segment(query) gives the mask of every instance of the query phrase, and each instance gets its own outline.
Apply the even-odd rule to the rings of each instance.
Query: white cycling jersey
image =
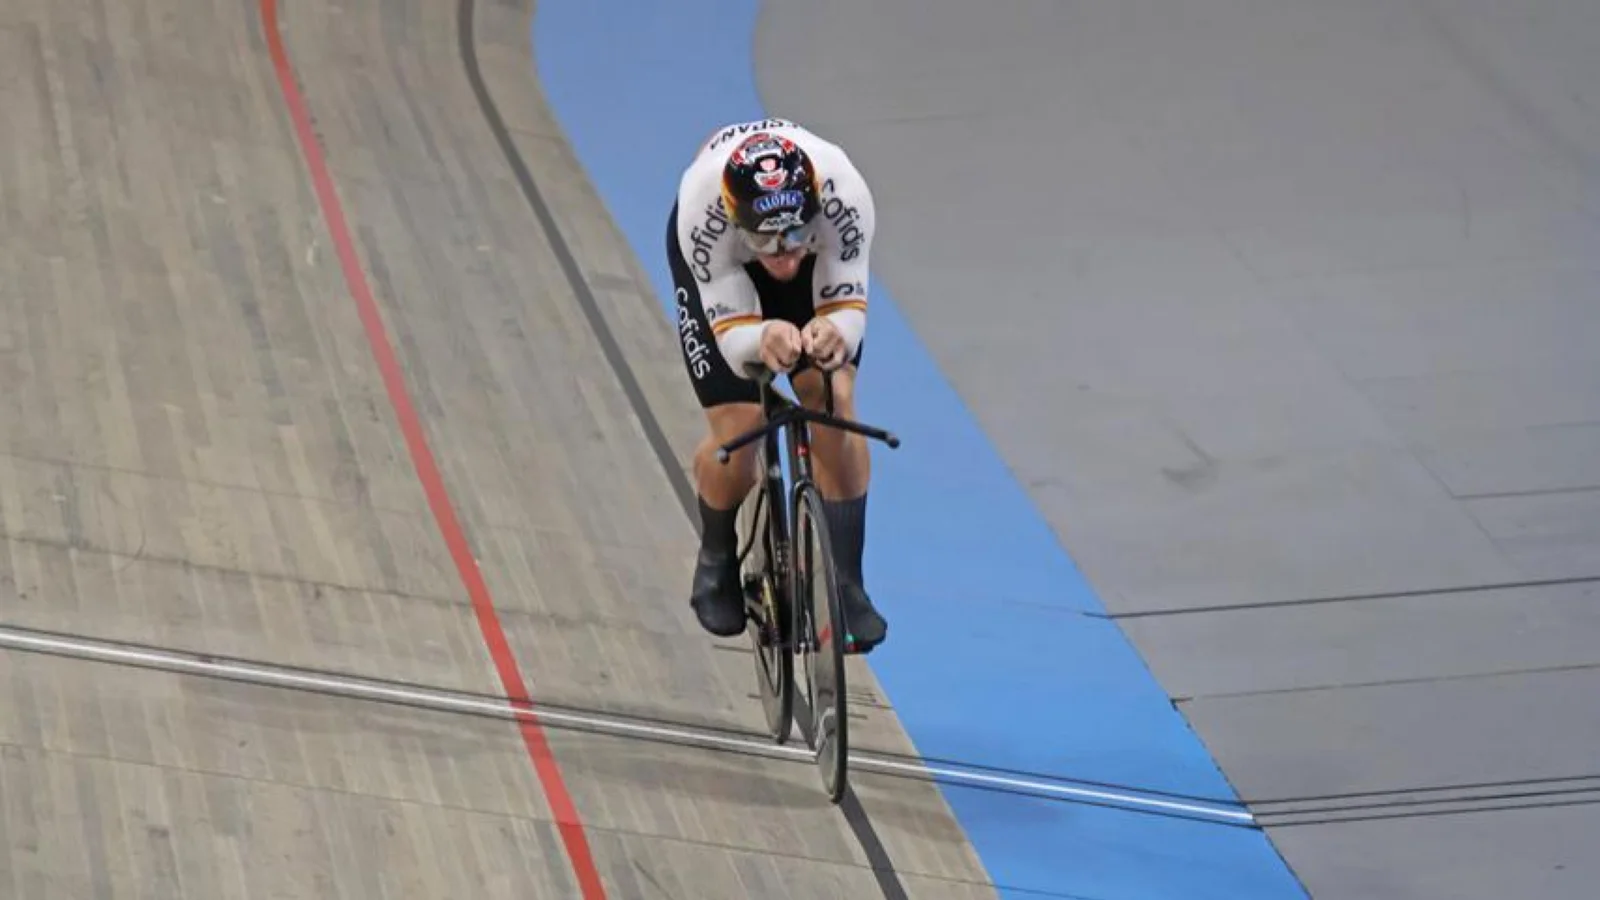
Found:
[[[762,320],[757,293],[743,266],[757,257],[732,231],[733,226],[721,207],[721,177],[726,160],[745,137],[762,132],[790,139],[809,155],[821,184],[819,222],[811,248],[816,255],[812,294],[815,315],[829,317],[847,344],[846,359],[854,356],[865,332],[870,247],[875,223],[874,201],[866,182],[843,150],[792,121],[771,118],[725,126],[708,137],[681,178],[677,196],[678,210],[677,242],[698,289],[700,300],[722,356],[733,371],[743,378],[745,364],[758,362]]]

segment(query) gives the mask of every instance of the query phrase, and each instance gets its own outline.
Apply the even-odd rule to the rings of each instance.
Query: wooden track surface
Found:
[[[425,498],[306,170],[253,0],[17,0],[0,11],[0,97],[9,139],[0,150],[0,417],[0,623],[503,695],[472,609]],[[481,110],[463,67],[456,3],[286,0],[280,28],[409,392],[522,673],[537,699],[751,730],[760,727],[749,660],[736,640],[719,649],[695,626],[685,599],[695,534]],[[572,871],[529,756],[511,724],[7,650],[0,652],[0,896],[20,898],[576,897]],[[552,731],[549,737],[611,898],[872,897],[886,892],[855,832],[823,797],[811,767]],[[667,325],[544,109],[528,55],[526,4],[483,1],[472,38],[487,85],[655,416],[682,460],[701,427]],[[908,897],[977,898],[995,894],[941,797],[928,785],[858,775],[859,797]],[[860,745],[911,750],[861,665],[854,663]]]

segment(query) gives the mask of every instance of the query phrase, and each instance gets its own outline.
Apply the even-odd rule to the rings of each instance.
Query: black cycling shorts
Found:
[[[667,253],[677,301],[677,326],[681,355],[700,406],[706,408],[733,403],[758,403],[760,398],[758,384],[734,373],[720,353],[702,305],[697,282],[681,252],[677,238],[678,206],[674,204],[666,227]],[[816,258],[808,254],[794,278],[787,282],[774,280],[757,260],[746,263],[744,269],[756,288],[763,320],[781,319],[803,328],[814,316],[812,275]],[[803,356],[790,374],[791,378],[810,366]],[[858,348],[851,362],[859,368],[865,342]],[[696,361],[708,361],[709,365],[701,366],[701,377],[696,377]]]

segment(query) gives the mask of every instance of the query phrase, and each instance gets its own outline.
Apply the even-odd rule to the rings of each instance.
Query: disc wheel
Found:
[[[777,745],[786,743],[792,730],[794,689],[793,660],[786,640],[779,585],[774,575],[765,480],[759,480],[741,504],[737,519],[737,531],[741,552],[741,576],[747,613],[747,634],[750,638],[757,685],[769,736]]]
[[[803,652],[806,687],[806,714],[800,723],[808,746],[815,751],[820,777],[831,801],[838,802],[846,789],[848,747],[843,620],[837,574],[820,495],[814,486],[804,485],[797,490],[793,511],[795,522],[793,530],[794,559],[791,595],[800,613],[797,643]]]

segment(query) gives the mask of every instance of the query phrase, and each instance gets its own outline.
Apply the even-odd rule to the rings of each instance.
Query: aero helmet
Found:
[[[724,167],[722,178],[722,200],[728,214],[754,248],[761,252],[771,252],[779,238],[792,245],[805,242],[807,228],[820,209],[819,181],[810,157],[789,138],[760,131],[743,140],[731,153]]]

